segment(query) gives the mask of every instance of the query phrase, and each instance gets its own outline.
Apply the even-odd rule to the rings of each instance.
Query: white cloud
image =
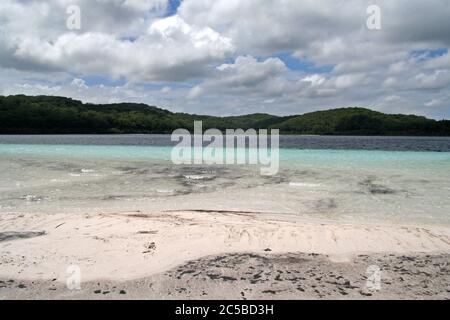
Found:
[[[168,94],[172,91],[171,87],[167,86],[164,87],[160,89],[161,93]]]
[[[83,79],[75,78],[71,83],[71,85],[79,89],[87,89],[88,87]]]
[[[450,69],[450,54],[448,51],[445,55],[432,59],[426,62],[425,67],[431,69],[441,68],[444,69]]]
[[[188,99],[196,99],[202,95],[204,91],[202,87],[198,86],[194,86],[189,92],[187,96]]]
[[[443,102],[439,99],[433,99],[425,103],[425,106],[430,107],[440,106],[442,103]]]
[[[269,58],[263,61],[258,61],[254,57],[248,56],[238,56],[234,62],[220,65],[216,69],[209,77],[209,78],[200,85],[193,88],[189,94],[189,98],[197,98],[206,93],[231,93],[243,95],[251,95],[270,96],[283,94],[285,89],[289,86],[289,82],[283,77],[288,71],[284,63],[279,58]]]
[[[325,81],[326,80],[325,77],[322,76],[317,74],[311,74],[313,75],[309,75],[303,78],[301,81],[308,82],[313,86],[318,86],[322,85]]]
[[[450,46],[450,7],[447,0],[370,0],[278,0],[272,1],[250,0],[183,0],[176,14],[164,18],[169,0],[2,0],[0,4],[0,80],[2,93],[61,94],[91,101],[139,101],[190,112],[231,114],[262,111],[280,114],[300,113],[317,109],[353,105],[372,107],[382,111],[413,112],[438,117],[450,117],[448,104],[450,93],[450,54],[442,49]],[[368,4],[380,5],[382,17],[382,30],[375,32],[366,29],[367,9]],[[66,29],[66,9],[69,4],[80,5],[82,29],[74,32]],[[106,78],[104,85],[87,86],[83,79],[92,75]],[[291,64],[282,62],[280,53],[291,56]],[[107,83],[119,80],[127,85],[113,87]],[[440,56],[428,52],[441,48]],[[150,91],[146,85],[150,83],[156,84]],[[294,59],[300,59],[296,68]]]
[[[148,32],[133,41],[121,40],[113,35],[95,32],[90,32],[81,34],[71,33],[65,33],[53,40],[48,40],[32,37],[22,37],[15,39],[5,39],[6,50],[10,57],[2,62],[9,62],[6,66],[14,66],[19,69],[26,68],[39,70],[43,69],[73,72],[81,74],[100,74],[117,78],[122,76],[135,81],[179,81],[202,75],[211,63],[220,62],[232,53],[233,47],[230,39],[221,36],[210,28],[203,28],[191,27],[178,17],[174,16],[156,21],[148,28]]]

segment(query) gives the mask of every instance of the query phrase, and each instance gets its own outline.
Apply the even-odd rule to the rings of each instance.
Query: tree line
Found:
[[[153,106],[131,103],[105,104],[91,104],[63,97],[14,95],[16,96],[0,96],[0,134],[7,134],[109,134],[144,133],[148,134],[169,133],[178,128],[193,130],[194,121],[203,121],[203,129],[216,128],[221,130],[242,128],[243,129],[279,129],[282,134],[350,135],[413,135],[450,136],[450,120],[439,121],[415,115],[386,114],[363,108],[344,108],[320,111],[299,115],[282,117],[265,114],[256,114],[228,117],[218,117],[180,113],[175,113]]]

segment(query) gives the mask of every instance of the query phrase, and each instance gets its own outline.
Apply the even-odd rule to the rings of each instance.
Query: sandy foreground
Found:
[[[153,213],[133,212],[93,214],[0,214],[0,299],[225,299],[309,299],[313,298],[366,299],[393,298],[450,299],[450,227],[351,224],[320,220],[310,220],[287,216],[264,213],[190,211]],[[80,274],[80,290],[69,290],[67,282],[73,284],[74,270]]]

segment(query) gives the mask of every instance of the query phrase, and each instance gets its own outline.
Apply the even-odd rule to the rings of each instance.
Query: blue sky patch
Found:
[[[171,16],[175,14],[176,14],[178,8],[181,4],[182,0],[169,0],[167,7],[166,13],[165,15],[166,17]]]
[[[307,60],[299,59],[295,57],[290,53],[282,53],[275,56],[284,62],[287,67],[291,70],[296,71],[300,71],[308,73],[329,73],[333,70],[333,66],[326,65],[324,66],[318,66],[311,62]]]
[[[431,49],[415,50],[410,53],[410,56],[420,61],[423,61],[439,57],[444,55],[448,53],[448,48],[439,48],[437,49]]]
[[[126,84],[126,80],[122,78],[120,79],[113,79],[99,75],[92,75],[83,77],[82,78],[85,82],[87,86],[96,86],[101,85],[114,87],[117,86],[122,86]]]
[[[125,37],[121,37],[120,40],[123,41],[127,41],[133,43],[137,40],[137,37],[129,36],[123,36]]]

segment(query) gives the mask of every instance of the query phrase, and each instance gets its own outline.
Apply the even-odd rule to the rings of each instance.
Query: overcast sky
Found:
[[[302,113],[315,110],[351,106],[362,106],[389,113],[413,113],[435,118],[450,118],[450,1],[443,0],[176,0],[0,0],[0,94],[61,95],[95,103],[118,102],[143,102],[175,111],[219,115],[226,115],[262,112],[281,115]],[[381,30],[372,30],[367,27],[368,5],[377,5],[381,10]],[[81,29],[73,29],[73,20],[66,20],[74,17],[66,11],[71,4],[80,7]]]

